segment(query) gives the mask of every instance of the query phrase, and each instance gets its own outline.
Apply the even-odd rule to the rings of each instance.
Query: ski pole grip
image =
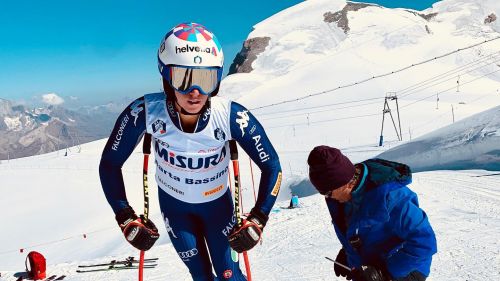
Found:
[[[235,140],[230,140],[229,142],[230,150],[230,154],[231,160],[237,160],[238,158],[238,153],[237,144]]]
[[[143,145],[143,154],[148,154],[148,156],[151,152],[151,134],[147,133],[144,134]]]

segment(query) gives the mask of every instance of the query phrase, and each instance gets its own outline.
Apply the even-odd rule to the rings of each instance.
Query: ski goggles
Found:
[[[168,77],[166,77],[169,82],[171,87],[181,94],[187,94],[195,89],[197,89],[202,95],[209,95],[217,89],[222,75],[222,68],[218,67],[203,68],[199,68],[182,66],[170,65],[167,72]]]

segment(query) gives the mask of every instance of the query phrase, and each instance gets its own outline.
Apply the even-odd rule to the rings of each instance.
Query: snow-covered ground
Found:
[[[60,152],[0,164],[0,177],[2,181],[2,194],[0,201],[4,215],[2,230],[0,234],[1,247],[0,254],[0,280],[16,280],[13,275],[24,270],[24,259],[27,252],[34,249],[41,252],[47,257],[49,274],[67,275],[66,280],[137,280],[136,270],[92,273],[76,273],[77,265],[104,262],[139,254],[123,238],[102,193],[96,167],[104,141],[83,145],[81,153],[73,152],[66,157]],[[411,187],[419,196],[420,204],[427,212],[437,236],[439,251],[435,256],[430,280],[497,280],[499,276],[500,252],[500,176],[481,170],[464,171],[442,171],[416,173]],[[254,280],[335,280],[332,264],[323,257],[328,256],[334,258],[340,246],[335,236],[324,200],[319,194],[301,198],[302,208],[289,210],[279,208],[288,205],[288,200],[278,201],[266,228],[263,243],[249,252]],[[151,188],[152,218],[159,226],[162,238],[146,256],[160,258],[158,268],[145,270],[145,280],[190,280],[189,274],[171,245],[161,221],[155,188]],[[134,207],[141,210],[141,154],[136,152],[124,167],[129,199]],[[305,188],[311,184],[299,182],[302,177],[296,175],[288,180],[281,193],[288,194],[288,188]],[[356,149],[358,156],[370,157],[378,152],[367,147]],[[247,174],[243,178],[244,185],[249,186],[251,181]],[[246,205],[251,195],[246,191]],[[22,248],[26,249],[23,254],[18,251]]]
[[[443,169],[479,169],[500,170],[500,106],[491,109],[464,119],[458,122],[432,132],[382,153],[378,157],[399,162],[403,162],[411,166],[413,171],[419,171]]]
[[[409,140],[452,123],[452,107],[457,121],[499,105],[500,71],[499,39],[396,73],[333,91],[329,90],[402,68],[477,43],[500,36],[499,20],[490,24],[483,24],[484,18],[493,12],[500,16],[500,4],[493,0],[444,0],[423,13],[438,13],[431,21],[405,10],[369,7],[347,13],[350,30],[347,35],[334,23],[324,23],[324,13],[340,11],[347,3],[342,0],[316,0],[303,2],[256,25],[249,37],[271,36],[270,44],[253,64],[254,72],[230,75],[223,82],[220,95],[234,98],[252,110],[262,123],[280,155],[283,171],[283,185],[276,207],[265,230],[263,244],[250,251],[254,280],[336,280],[332,265],[324,256],[335,257],[339,247],[322,197],[314,192],[307,178],[307,154],[315,145],[324,144],[339,147],[355,162],[375,156],[399,144],[387,115],[384,132],[385,145],[378,148],[384,98],[389,91],[398,93],[402,122],[403,141]],[[13,274],[24,270],[24,258],[30,250],[40,251],[47,257],[49,274],[67,275],[67,280],[137,280],[136,271],[128,271],[80,274],[75,272],[77,265],[102,262],[139,255],[123,238],[101,190],[97,169],[101,152],[106,139],[82,145],[80,152],[75,147],[65,156],[63,151],[0,163],[0,206],[3,216],[0,234],[0,280],[15,280]],[[427,212],[437,235],[439,251],[434,260],[430,280],[500,280],[500,176],[491,171],[466,170],[462,171],[430,171],[415,174],[411,188],[418,193],[421,205]],[[159,212],[156,189],[150,179],[151,217],[160,229],[161,238],[146,257],[160,257],[158,268],[145,271],[145,280],[190,280],[189,274],[171,245]],[[142,208],[142,155],[137,149],[123,168],[129,202],[139,212]],[[244,191],[244,206],[247,211],[253,206],[249,158],[241,154],[242,179]],[[278,208],[288,204],[291,189],[301,195],[302,208],[293,210]],[[299,100],[263,108],[259,107],[299,98]],[[391,101],[391,108],[395,115],[395,104]],[[150,175],[155,171],[151,162]],[[436,93],[440,93],[438,104]]]

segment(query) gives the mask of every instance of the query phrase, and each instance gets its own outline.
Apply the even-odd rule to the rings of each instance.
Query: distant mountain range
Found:
[[[109,136],[115,121],[120,112],[132,100],[126,99],[122,101],[94,107],[87,106],[71,110],[64,107],[50,105],[45,107],[31,108],[21,105],[15,105],[6,100],[0,100],[0,160],[12,159],[40,154],[75,146]]]

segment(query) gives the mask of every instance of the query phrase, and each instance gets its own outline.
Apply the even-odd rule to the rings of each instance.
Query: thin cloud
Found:
[[[63,103],[64,103],[64,99],[61,98],[61,97],[54,93],[48,93],[50,94],[46,94],[42,95],[42,102],[51,105],[59,105]]]

